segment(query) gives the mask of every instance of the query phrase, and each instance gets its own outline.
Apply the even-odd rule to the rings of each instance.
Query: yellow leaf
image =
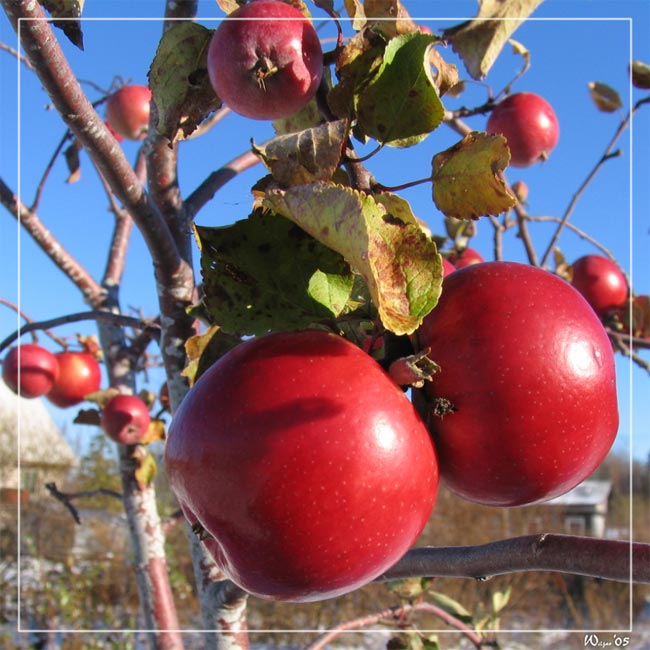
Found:
[[[500,135],[490,135],[478,132],[472,132],[452,147],[433,157],[433,199],[438,209],[448,217],[459,219],[477,219],[481,216],[497,215],[513,207],[517,201],[508,190],[503,173],[511,157],[504,137]]]

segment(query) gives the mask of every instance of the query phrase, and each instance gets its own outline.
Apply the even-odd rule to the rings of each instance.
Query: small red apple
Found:
[[[546,100],[534,93],[524,92],[508,96],[495,107],[488,119],[486,129],[487,133],[494,134],[501,134],[506,137],[511,156],[510,165],[514,167],[528,167],[540,161],[546,160],[557,144],[559,137],[559,124],[553,108]]]
[[[140,85],[125,85],[120,88],[107,99],[106,108],[106,118],[113,131],[125,138],[131,140],[140,140],[145,137],[149,122],[151,93],[148,87]]]
[[[59,367],[59,372],[56,380],[52,388],[46,397],[50,402],[62,408],[73,406],[82,402],[86,396],[99,390],[101,383],[101,370],[99,364],[93,355],[87,352],[79,351],[66,351],[55,354]]]
[[[443,257],[442,260],[443,274],[443,278],[447,276],[456,270],[456,268],[453,263],[448,260],[448,259]]]
[[[628,285],[625,277],[615,262],[608,258],[603,256],[593,254],[584,256],[575,261],[572,266],[572,284],[585,298],[599,315],[603,315],[624,305],[628,296]]]
[[[277,0],[259,0],[244,5],[230,14],[215,31],[209,46],[207,58],[209,78],[219,98],[233,111],[253,119],[278,119],[294,114],[306,106],[315,94],[321,80],[323,68],[323,55],[317,33],[307,18],[295,7]]]
[[[477,251],[471,248],[465,248],[460,251],[456,251],[449,255],[449,260],[454,266],[457,269],[467,266],[485,261],[482,255]]]
[[[314,601],[347,593],[376,578],[400,558],[416,540],[430,516],[435,501],[438,480],[436,456],[428,431],[405,394],[395,385],[380,365],[355,345],[323,330],[272,334],[241,343],[213,364],[192,387],[172,419],[165,452],[165,464],[170,483],[180,502],[201,525],[211,540],[212,553],[221,570],[240,587],[263,598],[293,601]]]
[[[101,426],[107,436],[116,442],[127,445],[136,444],[142,440],[146,434],[150,423],[150,416],[147,406],[138,396],[121,394],[112,398],[102,409],[100,418]]]
[[[425,388],[426,401],[422,406],[438,452],[441,477],[454,492],[471,501],[494,506],[514,506],[542,501],[563,494],[589,476],[599,465],[613,444],[619,426],[614,358],[611,343],[596,313],[569,283],[555,275],[528,265],[509,262],[486,262],[457,270],[445,279],[440,301],[424,320],[417,333],[420,349],[429,348],[428,356],[441,367]]]
[[[2,376],[4,381],[11,390],[24,398],[35,398],[47,394],[52,388],[59,372],[59,368],[56,356],[46,349],[36,344],[23,344],[10,350],[3,361],[2,370]]]

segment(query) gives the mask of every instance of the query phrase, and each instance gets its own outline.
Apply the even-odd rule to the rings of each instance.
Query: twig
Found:
[[[43,251],[54,263],[79,289],[88,303],[94,306],[100,305],[105,291],[102,288],[89,273],[69,252],[44,225],[36,213],[29,210],[0,178],[0,202],[20,223]]]
[[[55,483],[51,482],[45,484],[46,489],[50,492],[51,496],[61,502],[70,512],[77,525],[81,525],[81,519],[77,510],[72,503],[73,500],[80,498],[88,498],[100,495],[109,496],[122,501],[122,494],[113,490],[105,488],[101,488],[73,493],[66,493],[59,491]]]
[[[481,636],[469,626],[439,607],[429,603],[423,602],[384,609],[375,613],[346,622],[327,632],[305,647],[303,650],[321,650],[345,632],[363,629],[387,620],[400,622],[407,614],[418,612],[430,613],[438,617],[449,625],[461,631],[466,638],[471,641],[476,648],[480,648],[482,644]]]
[[[632,117],[641,106],[650,103],[650,97],[645,97],[637,102],[620,123],[603,154],[587,175],[585,179],[571,199],[569,204],[562,217],[541,261],[541,266],[545,267],[556,246],[558,240],[573,213],[575,207],[592,180],[607,161],[619,155],[614,149],[621,136],[628,126]]]
[[[542,534],[517,537],[475,546],[441,547],[426,547],[413,549],[377,581],[383,581],[417,577],[461,577],[485,579],[492,576],[525,571],[552,571],[593,577],[620,582],[650,583],[650,544],[609,540],[595,538],[553,534]]]
[[[66,315],[44,321],[33,321],[23,326],[20,330],[13,333],[0,342],[0,352],[16,340],[23,334],[36,330],[41,330],[65,324],[87,320],[110,322],[115,325],[131,328],[152,331],[154,338],[158,338],[160,329],[160,325],[151,320],[144,320],[120,314],[103,311],[94,310]]]
[[[5,299],[0,297],[0,303],[12,309],[17,313],[28,323],[33,323],[34,321],[15,305]],[[57,336],[52,332],[48,328],[42,331],[53,340],[60,345],[65,348],[67,343],[61,338]],[[34,343],[38,343],[38,338],[35,332],[36,331],[32,331],[32,339]]]
[[[73,138],[73,135],[70,130],[66,130],[65,134],[61,139],[50,159],[42,175],[37,187],[35,196],[29,208],[30,212],[36,212],[40,204],[40,200],[45,187],[45,184],[51,172],[58,157],[67,141]]]
[[[224,185],[233,178],[244,171],[258,164],[260,160],[258,156],[249,150],[241,154],[219,169],[214,172],[197,187],[185,200],[185,207],[189,220],[193,219],[203,206],[207,204]]]
[[[4,43],[0,42],[0,50],[3,50],[9,53],[15,57],[29,69],[33,71],[33,67],[30,61],[18,51]]]

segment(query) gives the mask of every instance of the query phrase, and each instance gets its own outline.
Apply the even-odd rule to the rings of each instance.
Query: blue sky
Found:
[[[630,58],[650,62],[650,6],[649,2],[547,0],[513,36],[531,51],[531,68],[513,90],[538,92],[554,106],[560,122],[560,142],[547,163],[527,169],[507,171],[509,181],[524,180],[529,187],[530,214],[561,216],[582,180],[602,154],[623,115],[599,113],[589,98],[587,85],[591,80],[607,83],[621,94],[625,109],[643,94],[630,89],[627,69]],[[648,255],[650,196],[648,188],[650,128],[650,112],[647,106],[634,121],[632,139],[628,131],[618,143],[623,155],[607,163],[578,203],[572,222],[606,245],[631,275],[636,294],[650,294]],[[0,51],[1,119],[6,128],[0,151],[0,175],[29,205],[34,197],[36,185],[65,129],[35,77],[7,53]],[[77,76],[107,89],[116,75],[143,84],[161,32],[160,21],[134,18],[158,18],[163,2],[92,1],[86,3],[86,18],[106,19],[84,21],[85,49],[83,53],[62,40]],[[62,159],[55,165],[41,200],[40,216],[62,243],[99,279],[103,273],[112,222],[105,197],[86,156],[81,153],[82,177],[76,184],[66,184],[67,170]],[[0,210],[0,297],[17,302],[32,319],[40,320],[87,309],[79,294],[30,240],[18,230],[12,217]],[[210,173],[247,148],[251,137],[260,142],[272,135],[270,125],[230,115],[222,125],[201,138],[185,143],[181,150],[180,187],[188,195]],[[650,450],[649,377],[620,356],[617,361],[621,423],[616,449],[627,454],[632,443],[635,457],[646,458]],[[389,187],[428,175],[432,156],[457,141],[459,136],[443,125],[416,148],[383,151],[367,163],[380,181]],[[132,307],[149,316],[157,312],[152,268],[140,234],[134,233],[120,299],[125,309]],[[263,172],[259,166],[231,181],[197,217],[201,225],[225,224],[246,217],[251,205],[250,187]],[[483,83],[470,83],[461,98],[444,100],[448,109],[480,104],[487,98],[488,88],[498,92],[520,69],[522,60],[507,47]],[[475,15],[476,2],[404,1],[409,12],[436,31]],[[403,192],[418,216],[427,221],[434,232],[443,233],[442,217],[431,201],[431,187],[426,185]],[[574,234],[565,232],[559,245],[569,261],[595,250]],[[199,2],[199,20],[211,28],[222,14],[213,0]],[[481,220],[474,247],[491,256],[491,226]],[[506,237],[505,258],[524,261],[523,247],[513,235]],[[14,314],[0,305],[0,338],[17,328]],[[539,224],[531,232],[540,252],[544,250],[552,234],[551,226]],[[94,334],[92,322],[56,329],[59,335]],[[0,41],[15,47],[16,37],[4,15],[0,19]],[[56,420],[71,429],[70,414],[51,407]],[[462,78],[468,75],[449,47],[441,52],[448,61],[458,63]],[[163,380],[160,373],[152,372],[148,387],[156,391]],[[486,118],[479,116],[466,120],[474,129],[483,130]],[[128,142],[123,144],[127,156],[134,161],[138,144]],[[331,24],[321,31],[324,37],[333,33]],[[87,85],[91,100],[100,96]]]

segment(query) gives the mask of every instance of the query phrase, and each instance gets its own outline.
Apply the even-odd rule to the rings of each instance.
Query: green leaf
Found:
[[[355,100],[355,95],[373,79],[375,74],[382,64],[382,58],[386,44],[385,37],[369,28],[353,36],[346,44],[337,59],[336,71],[339,81],[328,93],[327,102],[331,111],[338,117],[345,118],[352,116]]]
[[[496,60],[505,44],[522,22],[541,4],[542,0],[480,0],[480,9],[476,18],[444,31],[443,36],[451,45],[453,49],[462,59],[468,72],[474,79],[479,80],[484,78]]]
[[[422,140],[441,123],[444,116],[444,108],[440,100],[432,73],[429,56],[430,47],[437,40],[435,36],[419,33],[409,33],[391,39],[386,48],[381,66],[371,82],[359,95],[356,107],[359,124],[364,133],[384,144],[401,147],[410,146]]]
[[[62,30],[68,39],[77,47],[83,51],[84,47],[83,40],[83,36],[80,19],[83,11],[84,4],[84,0],[39,0],[43,7],[49,12],[53,19],[53,24]],[[66,19],[64,20],[55,20],[57,19]]]
[[[467,623],[471,622],[473,617],[468,610],[457,601],[442,593],[435,591],[429,591],[429,599],[436,605],[459,620]]]
[[[226,227],[195,227],[201,251],[201,264],[205,296],[203,302],[213,321],[221,326],[224,331],[244,335],[259,335],[271,330],[285,330],[300,329],[314,323],[334,319],[342,313],[348,303],[354,282],[354,276],[341,256],[320,243],[300,228],[283,217],[258,211],[248,218]]]
[[[618,93],[612,88],[606,84],[599,82],[589,82],[588,87],[591,99],[600,111],[609,113],[614,112],[622,107],[622,102]]]
[[[149,84],[158,113],[157,132],[172,141],[188,137],[209,113],[219,108],[221,104],[210,83],[207,72],[207,50],[213,32],[199,24],[190,22],[178,22],[165,32],[161,39],[153,61],[149,70]]]
[[[500,135],[490,135],[478,132],[472,132],[451,148],[437,154],[433,159],[433,199],[438,209],[448,217],[459,219],[477,219],[481,216],[497,215],[513,207],[517,201],[509,192],[502,173],[511,158],[505,138]]]
[[[383,195],[377,198],[344,186],[321,182],[281,190],[269,190],[264,201],[267,207],[291,220],[319,241],[344,257],[354,269],[362,275],[385,328],[399,335],[412,333],[420,324],[425,315],[437,304],[442,282],[442,263],[435,244],[423,231],[404,200],[391,195]]]
[[[298,132],[277,136],[263,146],[253,147],[254,152],[261,158],[264,164],[271,172],[275,180],[283,186],[289,186],[303,184],[318,180],[328,180],[333,176],[339,165],[344,143],[347,133],[347,120],[338,120]]]

